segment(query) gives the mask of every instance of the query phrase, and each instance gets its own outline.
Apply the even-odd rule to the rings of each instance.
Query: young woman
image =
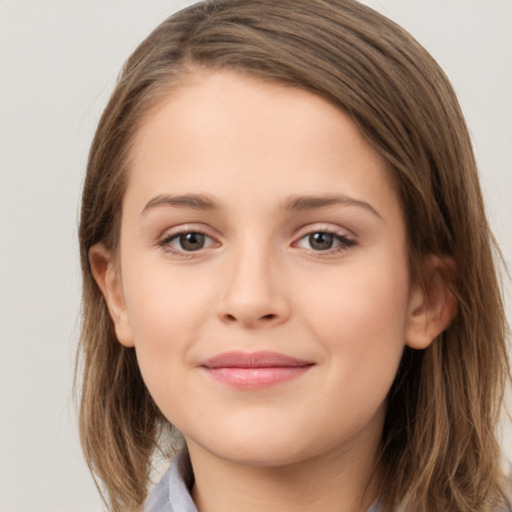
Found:
[[[392,22],[353,0],[222,0],[200,3],[175,14],[159,26],[130,57],[98,127],[91,149],[83,195],[80,237],[84,290],[80,372],[84,373],[79,422],[85,455],[112,511],[212,511],[491,511],[508,505],[495,432],[508,371],[504,316],[495,269],[492,238],[485,215],[470,139],[456,98],[445,75],[422,47]],[[168,471],[146,501],[152,458],[158,448],[167,456],[177,452]],[[178,435],[184,447],[175,451]]]

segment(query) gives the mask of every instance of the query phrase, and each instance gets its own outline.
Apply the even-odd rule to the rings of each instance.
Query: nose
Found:
[[[279,267],[269,254],[262,251],[248,251],[242,253],[232,260],[226,263],[229,267],[223,293],[218,303],[218,316],[223,323],[236,324],[250,328],[279,325],[287,320],[290,314],[290,305],[284,280],[279,279]]]

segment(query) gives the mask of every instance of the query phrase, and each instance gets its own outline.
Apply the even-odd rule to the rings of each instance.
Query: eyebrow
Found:
[[[353,206],[365,209],[379,218],[383,219],[382,215],[371,205],[364,201],[356,199],[346,195],[326,195],[316,196],[312,195],[304,196],[292,196],[286,199],[282,206],[283,210],[296,212],[313,210],[327,207],[335,205],[349,206]],[[155,208],[163,206],[169,206],[181,208],[187,208],[204,211],[220,210],[220,204],[213,198],[206,194],[165,195],[157,196],[149,201],[142,210],[142,215]]]
[[[141,212],[144,214],[157,207],[164,206],[170,206],[195,209],[196,210],[202,210],[206,211],[219,209],[220,205],[212,198],[204,194],[189,194],[185,195],[159,195],[149,201]]]
[[[284,204],[284,209],[290,211],[304,211],[328,207],[333,205],[354,206],[365,209],[381,219],[383,219],[382,215],[371,205],[364,201],[356,199],[346,195],[325,195],[320,196],[293,196],[287,199]]]

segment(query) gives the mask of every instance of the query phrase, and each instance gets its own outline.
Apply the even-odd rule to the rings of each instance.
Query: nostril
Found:
[[[229,313],[224,316],[225,320],[231,323],[236,322],[240,320],[245,323],[252,323],[252,321],[248,321],[247,319],[239,318],[235,315]],[[260,316],[259,319],[260,321],[264,321],[266,322],[274,320],[278,316],[275,314],[270,313],[272,314],[268,314]],[[257,322],[257,318],[255,318],[256,320]]]

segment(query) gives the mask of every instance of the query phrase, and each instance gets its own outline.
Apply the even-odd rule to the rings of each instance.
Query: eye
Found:
[[[199,251],[208,247],[209,247],[215,243],[213,239],[205,234],[197,231],[189,231],[185,232],[177,233],[164,237],[158,244],[170,252],[176,253],[191,252]]]
[[[356,242],[343,235],[328,231],[316,231],[307,234],[300,239],[297,243],[297,246],[305,249],[309,249],[316,252],[328,251],[345,250],[354,245]]]

